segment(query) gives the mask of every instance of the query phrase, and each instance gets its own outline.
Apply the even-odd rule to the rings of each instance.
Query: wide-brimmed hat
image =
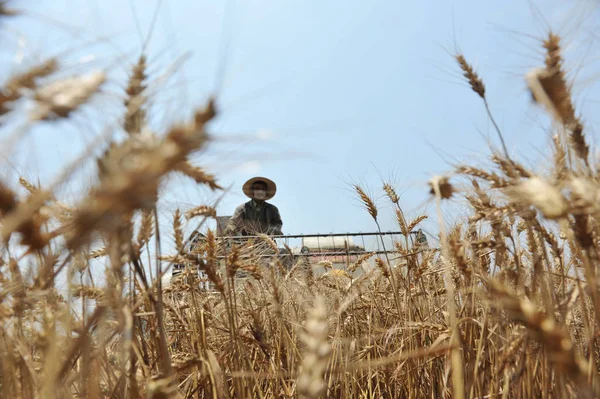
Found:
[[[276,192],[276,184],[271,180],[267,178],[263,177],[253,177],[246,182],[243,186],[242,189],[245,195],[249,197],[249,198],[253,198],[252,187],[253,184],[258,181],[262,181],[267,185],[266,196],[265,200],[273,198]]]

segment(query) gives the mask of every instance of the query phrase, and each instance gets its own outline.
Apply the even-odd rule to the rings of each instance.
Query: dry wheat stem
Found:
[[[473,91],[476,92],[483,101],[488,115],[499,137],[506,158],[510,160],[508,152],[502,133],[491,112],[485,93],[485,86],[483,82],[472,66],[468,63],[463,55],[459,53],[455,55],[455,58],[463,72]]]
[[[442,260],[448,265],[444,272],[444,283],[448,296],[448,303],[449,323],[452,329],[451,344],[456,347],[451,351],[452,367],[452,383],[454,398],[464,398],[464,391],[463,358],[461,353],[459,332],[456,317],[455,292],[454,284],[450,272],[450,268],[447,262],[450,258],[449,246],[445,231],[444,221],[441,208],[442,190],[440,187],[440,181],[446,184],[450,184],[442,178],[438,177],[434,177],[431,181],[431,185],[436,197],[436,206],[438,218],[438,223],[440,227],[440,238],[442,250]]]

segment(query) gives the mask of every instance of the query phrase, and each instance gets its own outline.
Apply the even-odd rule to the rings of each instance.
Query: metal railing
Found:
[[[279,235],[265,235],[277,243],[277,240],[285,240],[284,248],[278,247],[278,253],[256,253],[251,256],[260,258],[281,256],[304,257],[324,257],[347,256],[359,256],[367,253],[374,254],[380,254],[401,252],[395,250],[393,246],[393,242],[390,242],[391,247],[387,248],[383,242],[383,236],[404,236],[403,232],[399,231],[386,231],[382,232],[358,232],[336,233],[297,234]],[[252,241],[264,241],[264,236],[257,235],[249,236],[240,235],[242,236],[217,236],[217,242],[227,244],[236,242],[241,243]],[[316,238],[316,247],[309,248],[305,245],[296,253],[288,251],[290,239],[305,239],[307,238]],[[362,242],[362,246],[345,240],[344,243],[338,243],[334,240],[328,241],[327,238],[334,238],[337,237],[361,237]],[[421,230],[409,232],[411,235],[416,237],[416,244],[427,244],[427,240],[425,235]],[[373,237],[377,235],[380,239],[376,241],[377,249],[367,249],[365,242],[365,237]],[[198,241],[195,239],[190,241],[191,246],[195,245]],[[222,259],[227,256],[218,254],[217,258]],[[326,241],[321,246],[321,240]]]
[[[246,242],[254,240],[264,243],[264,248],[260,248],[248,254],[240,254],[240,258],[272,258],[277,257],[281,260],[285,260],[294,262],[303,258],[323,258],[323,260],[332,260],[336,263],[345,263],[364,255],[370,255],[397,254],[403,252],[396,250],[393,241],[394,236],[405,236],[401,231],[388,231],[384,232],[353,232],[343,233],[313,234],[267,235],[270,239],[288,241],[294,239],[316,238],[317,248],[302,247],[299,252],[289,252],[289,246],[281,247],[277,246],[278,252],[272,251],[273,247],[265,243],[264,236],[216,236],[217,243],[225,243],[226,247],[218,248],[218,252],[227,251],[228,244],[236,241]],[[325,240],[332,237],[361,237],[362,246],[349,242],[351,240],[344,240],[344,245],[337,245],[335,240],[329,241],[321,246],[321,239]],[[411,240],[414,246],[428,247],[427,239],[422,230],[409,232],[417,239]],[[377,249],[368,249],[364,242],[364,237],[376,237]],[[210,285],[204,271],[198,270],[201,281],[202,289],[208,289]],[[173,265],[172,275],[180,274],[186,265]],[[189,246],[198,245],[198,239],[202,239],[202,234],[198,238],[190,239]],[[383,244],[383,237],[392,237],[389,248]],[[217,254],[216,258],[221,261],[227,258],[227,254]],[[399,255],[395,260],[413,255]],[[269,251],[260,251],[266,247]],[[204,255],[197,254],[199,259]],[[193,247],[189,247],[190,253]]]
[[[303,234],[281,235],[268,235],[271,239],[280,238],[308,238],[331,237],[360,236],[370,236],[393,235],[404,235],[404,233],[400,231],[389,231],[385,232],[369,232],[339,233],[329,233],[323,234],[319,233],[311,234]],[[250,238],[261,238],[261,236],[221,236],[218,238],[230,238],[228,239],[243,238],[245,239]],[[420,234],[419,231],[412,231],[408,234],[416,235]]]

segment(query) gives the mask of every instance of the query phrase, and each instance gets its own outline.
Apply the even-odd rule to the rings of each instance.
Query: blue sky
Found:
[[[538,169],[548,152],[548,119],[529,99],[523,76],[529,69],[544,62],[540,42],[549,25],[566,38],[568,68],[577,79],[574,89],[578,106],[589,125],[590,142],[598,119],[590,112],[600,100],[595,70],[598,60],[594,29],[598,24],[598,6],[591,1],[423,1],[419,2],[268,0],[210,2],[206,1],[106,0],[43,0],[13,4],[27,10],[26,16],[5,23],[2,34],[4,74],[54,54],[66,57],[65,74],[107,68],[111,81],[94,102],[69,121],[34,127],[9,157],[2,178],[15,180],[17,171],[34,180],[49,182],[119,115],[126,71],[139,55],[159,5],[147,47],[152,95],[151,121],[153,129],[163,132],[170,123],[183,119],[216,90],[221,114],[212,126],[215,142],[194,160],[218,175],[221,184],[233,188],[218,205],[219,215],[231,214],[236,206],[246,200],[240,189],[245,179],[261,174],[277,181],[279,191],[272,202],[280,208],[286,233],[372,231],[376,228],[348,184],[359,183],[378,199],[383,230],[396,229],[391,208],[382,196],[380,175],[395,184],[408,215],[431,214],[428,229],[435,230],[435,209],[428,196],[427,179],[451,169],[449,162],[483,162],[490,142],[498,144],[479,98],[464,84],[451,54],[457,45],[482,76],[486,84],[490,104],[511,152]],[[166,224],[170,212],[215,200],[217,196],[194,186],[183,177],[170,180],[162,206]],[[68,198],[93,182],[94,164],[88,161],[61,191]],[[176,65],[176,72],[160,77]]]

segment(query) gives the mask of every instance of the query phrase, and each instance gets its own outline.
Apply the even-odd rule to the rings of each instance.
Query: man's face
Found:
[[[266,198],[267,190],[267,185],[263,182],[255,182],[252,187],[254,199],[259,200],[263,200]]]

